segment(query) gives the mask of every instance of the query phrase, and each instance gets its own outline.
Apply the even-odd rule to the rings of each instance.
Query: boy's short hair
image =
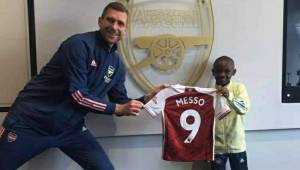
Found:
[[[129,13],[127,9],[122,3],[118,2],[112,2],[108,4],[103,10],[101,17],[103,18],[106,14],[108,10],[109,9],[113,9],[121,12],[125,12],[128,16],[128,12]]]
[[[232,64],[234,67],[235,65],[234,60],[231,58],[227,56],[222,56],[218,58],[217,58],[214,63],[214,65],[217,63],[221,61],[225,61]]]

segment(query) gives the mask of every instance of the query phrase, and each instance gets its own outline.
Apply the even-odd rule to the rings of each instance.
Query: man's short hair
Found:
[[[127,9],[122,3],[118,2],[112,2],[108,4],[103,10],[101,17],[103,18],[106,14],[108,10],[109,9],[113,9],[121,12],[125,12],[128,16],[128,11]]]

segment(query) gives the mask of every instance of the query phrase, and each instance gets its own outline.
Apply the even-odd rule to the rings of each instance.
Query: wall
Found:
[[[22,0],[13,1],[7,0],[0,0],[0,20],[1,24],[0,31],[0,80],[0,107],[8,107],[13,101],[18,92],[24,85],[29,79],[30,74],[28,42],[27,27],[27,9],[26,2]]]
[[[235,56],[238,64],[238,75],[235,80],[240,80],[249,85],[249,91],[252,98],[253,105],[253,109],[248,116],[248,121],[253,123],[248,124],[248,129],[258,129],[297,128],[299,124],[299,104],[283,104],[280,102],[281,86],[281,71],[282,27],[282,18],[283,0],[234,0],[228,1],[214,0],[216,21],[216,38],[214,47],[213,56],[218,56],[224,54]],[[199,164],[167,162],[161,160],[161,134],[144,135],[120,136],[98,138],[114,164],[117,170],[186,170],[207,169],[207,167],[199,168],[199,166],[206,166],[200,163]],[[247,135],[249,168],[255,170],[271,170],[294,169],[298,166],[300,147],[300,129],[285,129],[283,130],[257,130],[247,131]],[[20,170],[36,170],[40,169],[47,170],[80,170],[80,167],[59,151],[56,149],[50,149],[39,155],[20,168]],[[50,30],[57,33],[62,30]],[[234,22],[236,21],[245,21],[244,23]],[[41,3],[46,3],[46,1],[38,1]],[[69,27],[64,30],[68,31]],[[243,36],[239,36],[243,32]]]

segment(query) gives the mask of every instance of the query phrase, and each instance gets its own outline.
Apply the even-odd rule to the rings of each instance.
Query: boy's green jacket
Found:
[[[220,120],[216,120],[215,135],[215,154],[232,153],[237,153],[242,152],[246,150],[245,133],[245,114],[249,111],[250,105],[250,100],[246,88],[242,83],[231,82],[224,87],[227,87],[230,95],[227,99],[227,104],[231,107],[231,112],[227,116]]]

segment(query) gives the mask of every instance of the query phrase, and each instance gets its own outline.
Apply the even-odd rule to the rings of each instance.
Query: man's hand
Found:
[[[229,96],[229,91],[226,87],[222,87],[216,92],[219,94],[225,97],[226,98],[230,97]]]
[[[144,96],[144,102],[146,103],[152,99],[159,91],[170,86],[169,84],[161,84],[159,85],[155,87],[154,87],[153,91],[149,93]]]
[[[116,116],[138,116],[144,104],[141,102],[136,100],[132,100],[124,104],[116,104],[115,113]]]

